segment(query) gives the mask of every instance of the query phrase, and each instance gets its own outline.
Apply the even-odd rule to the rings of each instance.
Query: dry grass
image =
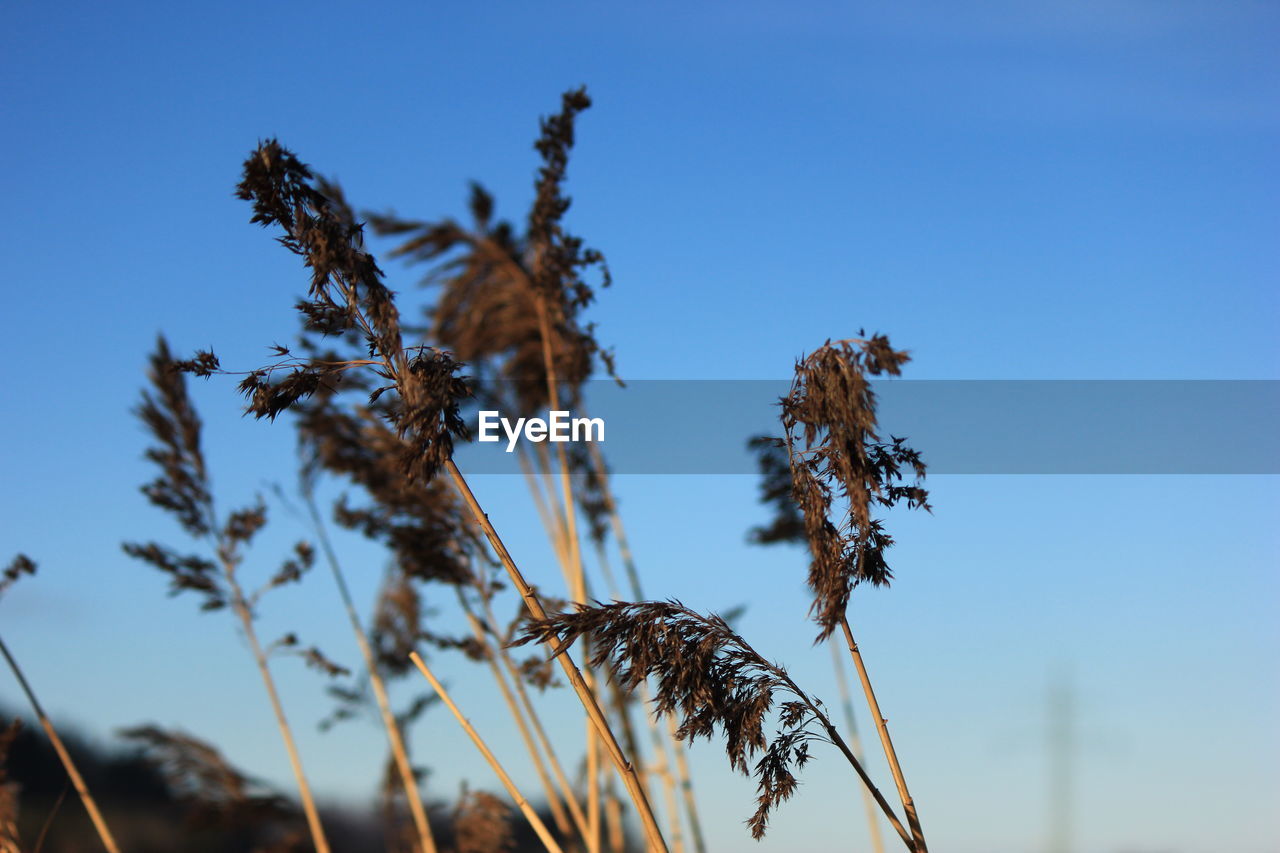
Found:
[[[759,439],[766,499],[777,511],[776,521],[754,532],[757,542],[802,541],[810,551],[809,584],[821,642],[840,629],[856,666],[905,810],[901,821],[819,700],[756,651],[721,617],[700,615],[674,602],[647,602],[604,459],[597,447],[521,450],[531,496],[561,570],[566,601],[552,596],[553,578],[525,576],[453,459],[456,444],[469,440],[465,412],[477,402],[523,416],[553,409],[585,410],[584,384],[598,369],[613,376],[613,360],[583,315],[610,276],[602,255],[567,230],[564,184],[579,115],[591,105],[584,90],[573,90],[540,126],[534,200],[523,228],[494,218],[495,200],[476,184],[471,190],[469,224],[369,215],[374,231],[399,241],[392,255],[424,266],[439,295],[415,311],[388,288],[346,196],[275,139],[262,142],[244,162],[237,195],[252,206],[251,221],[273,230],[282,245],[301,259],[309,278],[295,345],[274,347],[271,362],[236,374],[249,414],[296,428],[302,450],[301,493],[314,546],[302,540],[255,589],[244,580],[249,548],[269,519],[261,498],[223,515],[217,510],[201,442],[202,424],[188,394],[184,373],[207,377],[231,374],[211,351],[177,359],[161,337],[151,358],[150,384],[136,410],[152,437],[147,456],[159,472],[142,490],[199,544],[193,551],[149,542],[125,544],[125,551],[166,574],[171,592],[195,597],[204,611],[229,610],[246,638],[291,764],[311,847],[325,853],[330,845],[270,668],[277,655],[296,655],[331,677],[348,673],[291,633],[265,644],[256,633],[256,613],[271,589],[307,581],[318,553],[330,569],[364,672],[334,689],[336,722],[372,706],[389,739],[384,798],[389,851],[500,853],[514,849],[518,819],[547,851],[625,851],[627,816],[638,822],[648,851],[707,850],[684,748],[698,738],[723,740],[730,767],[756,779],[757,805],[747,824],[752,837],[763,838],[775,809],[794,795],[812,743],[827,743],[846,759],[873,803],[910,850],[926,853],[923,833],[844,611],[859,583],[886,584],[892,576],[883,553],[893,543],[872,510],[900,503],[928,509],[920,456],[899,439],[880,441],[870,377],[898,374],[908,357],[879,335],[827,344],[801,361],[782,409],[782,439]],[[293,807],[229,764],[214,746],[185,733],[149,726],[128,731],[203,820],[271,827],[281,848],[296,844]],[[462,791],[437,842],[413,759],[432,755],[432,742],[412,750],[409,733],[431,702],[422,695],[397,712],[390,684],[420,671],[501,781],[516,810],[489,794]],[[551,814],[545,822],[451,699],[420,653],[429,648],[441,654],[460,653],[489,672],[524,742]],[[375,611],[360,614],[319,496],[326,484],[352,489],[332,506],[332,521],[383,546],[390,559]],[[565,771],[571,749],[549,738],[535,690],[553,686],[554,665],[581,705],[586,773],[576,786]],[[423,603],[425,591],[445,588],[468,632],[451,637]],[[620,550],[630,602],[596,603],[600,589],[619,593],[607,556],[610,537]],[[0,777],[0,853],[14,806]],[[494,615],[499,599],[520,605],[516,621],[505,625]],[[15,561],[0,582],[0,590],[35,567]],[[540,655],[518,662],[511,647],[538,642]],[[656,781],[667,805],[661,814],[649,800]],[[632,721],[638,706],[649,729],[647,742]]]

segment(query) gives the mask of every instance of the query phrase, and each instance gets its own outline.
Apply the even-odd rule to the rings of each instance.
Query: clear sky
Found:
[[[119,553],[121,539],[182,540],[139,494],[146,440],[130,415],[154,335],[162,329],[180,351],[213,345],[228,366],[256,366],[267,344],[289,338],[306,275],[231,196],[242,158],[272,134],[342,186],[357,205],[427,218],[462,213],[468,179],[486,183],[502,215],[521,219],[531,197],[537,118],[556,110],[562,90],[586,83],[596,105],[582,117],[570,170],[571,226],[608,255],[616,282],[590,311],[628,378],[786,378],[797,355],[865,326],[914,352],[909,377],[940,379],[1280,379],[1277,270],[1280,7],[1260,2],[909,3],[392,4],[7,3],[0,14],[3,301],[7,325],[0,426],[0,546],[36,557],[42,569],[0,603],[2,632],[54,713],[106,742],[115,728],[147,721],[182,726],[223,746],[234,761],[289,788],[264,698],[227,619],[165,597],[163,578]],[[946,477],[933,479],[935,515],[895,519],[894,588],[856,596],[852,612],[934,849],[970,853],[1040,849],[1046,817],[1045,695],[1053,671],[1069,671],[1078,709],[1076,841],[1079,853],[1265,851],[1278,845],[1277,494],[1275,477]],[[744,529],[762,519],[752,477],[623,477],[618,486],[650,593],[705,609],[747,604],[742,632],[821,695],[834,698],[826,650],[811,648],[800,552],[747,548]],[[695,773],[716,850],[850,850],[864,837],[853,779],[832,755],[820,754],[766,841],[754,846],[739,823],[750,813],[751,785],[728,774],[718,746],[695,748]],[[242,420],[230,380],[198,389],[220,500],[233,505],[291,474],[288,428]],[[333,799],[370,797],[383,745],[372,725],[315,733],[326,706],[318,679],[285,663],[278,668],[317,787]],[[265,603],[265,632],[293,629],[347,663],[356,659],[325,576]],[[548,552],[518,478],[479,477],[476,489],[532,576],[551,571]],[[492,787],[487,770],[441,714],[414,733],[443,797],[465,776]],[[502,744],[505,725],[490,684],[442,660],[470,714]],[[342,542],[360,597],[372,599],[380,556],[357,542]],[[265,572],[302,528],[283,514],[261,549]],[[393,287],[411,289],[415,273],[385,262]],[[0,675],[0,702],[17,705],[16,685]]]

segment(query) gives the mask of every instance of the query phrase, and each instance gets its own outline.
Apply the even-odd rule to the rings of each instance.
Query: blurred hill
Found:
[[[290,799],[250,820],[239,818],[233,824],[195,806],[187,792],[175,791],[160,769],[145,757],[141,748],[122,742],[112,746],[97,744],[70,729],[57,729],[123,851],[136,853],[301,853],[311,848],[300,813]],[[24,719],[5,756],[0,754],[0,787],[7,786],[17,805],[17,829],[23,853],[101,853],[102,846],[46,735],[35,722]],[[322,818],[334,853],[369,853],[402,849],[391,838],[381,815],[369,807],[354,808],[321,802]],[[441,851],[456,850],[451,807],[433,803],[432,823]],[[512,822],[512,853],[543,849],[524,821]],[[0,731],[19,716],[0,706]],[[0,811],[7,799],[0,790]]]

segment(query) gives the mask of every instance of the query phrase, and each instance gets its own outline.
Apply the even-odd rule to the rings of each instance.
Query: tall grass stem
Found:
[[[0,650],[27,698],[37,718],[54,748],[86,810],[106,850],[110,853],[121,853],[95,801],[66,748],[36,697],[22,670],[0,637]]]
[[[411,660],[453,714],[460,725],[496,773],[503,785],[544,845],[549,853],[563,853],[561,848],[525,797],[520,792],[500,763],[471,724],[465,717],[444,688],[427,666],[416,650],[409,655]]]
[[[581,672],[565,649],[557,656],[568,680],[598,731],[626,786],[643,824],[650,849],[659,853],[669,853],[651,807],[631,764],[623,753],[596,698],[587,686]],[[448,458],[445,462],[446,470],[507,571],[510,578],[534,618],[545,619],[547,614],[538,597],[517,566],[453,460]]]

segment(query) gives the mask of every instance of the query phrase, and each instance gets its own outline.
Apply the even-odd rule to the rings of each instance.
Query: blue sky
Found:
[[[145,720],[181,725],[224,746],[234,760],[284,785],[288,773],[257,684],[226,620],[164,597],[162,578],[119,554],[119,540],[179,536],[140,496],[145,439],[130,415],[149,346],[162,329],[180,350],[213,345],[227,365],[256,366],[267,344],[287,338],[305,275],[231,196],[242,158],[272,134],[343,186],[356,204],[425,218],[462,213],[468,179],[493,190],[500,215],[521,218],[531,196],[536,126],[565,89],[585,83],[597,103],[582,119],[570,170],[571,225],[608,256],[617,282],[590,311],[630,378],[786,378],[797,355],[865,326],[912,350],[911,378],[1277,379],[1277,152],[1280,13],[1273,4],[1176,2],[809,4],[365,4],[11,4],[0,13],[6,315],[0,500],[6,552],[27,551],[43,568],[0,603],[4,634],[52,710],[96,736]],[[1080,704],[1079,851],[1261,851],[1275,848],[1277,591],[1275,477],[947,477],[934,478],[935,516],[895,519],[897,583],[855,599],[853,613],[934,848],[961,851],[1036,850],[1044,833],[1044,695],[1052,667],[1069,667]],[[742,532],[761,519],[751,477],[629,477],[618,484],[650,593],[709,609],[748,604],[742,627],[753,643],[832,697],[826,651],[810,648],[800,553],[746,548]],[[291,472],[288,429],[242,420],[230,381],[198,389],[220,499],[236,504]],[[285,664],[280,671],[317,786],[336,798],[370,792],[382,746],[375,728],[313,733],[324,706],[318,680]],[[824,754],[759,850],[849,849],[845,839],[853,779]],[[693,759],[718,850],[746,849],[750,785],[729,775],[716,747],[698,746]],[[324,577],[267,603],[266,630],[294,628],[348,662],[355,658]],[[550,562],[519,480],[483,476],[476,488],[533,576]],[[463,775],[488,786],[486,770],[440,715],[414,735],[423,746],[440,737],[435,791],[447,797]],[[499,739],[504,723],[489,685],[457,668],[460,702]],[[343,540],[360,596],[372,597],[380,555]],[[300,529],[284,515],[261,549],[265,572]],[[409,291],[415,274],[385,262],[392,286]],[[0,677],[0,699],[15,704],[16,688]]]

